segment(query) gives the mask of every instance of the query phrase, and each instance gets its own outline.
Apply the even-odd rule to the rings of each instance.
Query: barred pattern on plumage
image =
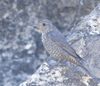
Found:
[[[74,58],[64,51],[63,51],[61,47],[60,47],[53,41],[49,38],[48,38],[47,34],[42,34],[42,41],[45,48],[48,53],[53,57],[60,60],[66,60],[67,62],[67,60],[75,64],[78,64],[76,60],[74,59],[76,58]]]
[[[37,31],[41,33],[42,33],[42,41],[45,48],[48,53],[53,57],[60,60],[65,60],[78,65],[84,69],[88,74],[89,75],[95,79],[93,80],[97,80],[93,74],[90,74],[92,73],[88,71],[88,69],[83,65],[87,63],[75,52],[75,50],[66,42],[65,38],[61,32],[48,20],[42,20],[44,21],[40,21],[37,25],[37,30],[35,31]],[[100,79],[99,80],[100,82]]]

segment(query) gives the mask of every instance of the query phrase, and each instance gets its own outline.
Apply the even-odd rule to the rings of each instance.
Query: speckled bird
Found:
[[[46,50],[50,55],[50,56],[55,58],[59,60],[64,60],[65,62],[65,60],[75,64],[79,66],[85,70],[88,74],[88,75],[94,79],[96,81],[100,82],[100,79],[96,78],[93,74],[90,73],[88,69],[83,65],[87,63],[76,53],[76,52],[67,42],[63,34],[48,20],[46,19],[44,20],[39,20],[37,24],[36,24],[34,28],[35,28],[36,31],[42,34],[42,40],[44,47]]]
[[[50,56],[55,58],[59,60],[65,60],[75,64],[80,65],[79,62],[80,64],[79,60],[80,61],[83,59],[79,56],[78,56],[74,49],[68,44],[63,34],[48,20],[47,19],[43,20],[38,21],[38,22],[35,27],[36,29],[35,30],[43,35],[41,36],[43,45],[46,50],[50,55]]]

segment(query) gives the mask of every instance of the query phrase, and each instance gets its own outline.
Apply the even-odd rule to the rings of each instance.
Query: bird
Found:
[[[86,63],[84,59],[79,56],[76,52],[71,46],[71,44],[70,46],[66,40],[65,36],[61,33],[55,25],[53,25],[53,24],[50,20],[46,19],[40,19],[36,25],[34,25],[35,31],[39,32],[40,34],[41,32],[41,37],[43,45],[45,49],[50,55],[50,56],[55,58],[56,59],[60,60],[69,61],[69,62],[77,65],[81,67],[87,72],[89,76],[96,79],[94,75],[90,73],[88,69],[85,67],[83,63]]]
[[[75,51],[67,42],[65,37],[63,35],[52,23],[52,22],[46,19],[42,20],[41,20],[36,24],[37,25],[33,27],[35,27],[35,31],[36,31],[42,34],[41,38],[42,36],[42,41],[43,45],[46,50],[50,55],[50,56],[60,60],[66,60],[70,62],[76,64],[80,64],[77,62],[82,60],[82,59]]]

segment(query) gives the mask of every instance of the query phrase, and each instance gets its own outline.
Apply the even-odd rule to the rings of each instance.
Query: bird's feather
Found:
[[[61,31],[60,33],[57,29],[56,31],[51,31],[47,33],[47,36],[60,47],[67,53],[72,56],[77,60],[82,60],[82,58],[78,55],[77,54],[73,48],[68,44],[65,38],[61,33]]]

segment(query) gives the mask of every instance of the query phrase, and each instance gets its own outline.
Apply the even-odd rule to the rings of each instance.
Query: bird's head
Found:
[[[44,20],[39,20],[35,26],[34,25],[35,31],[36,31],[40,33],[46,33],[53,30],[54,28],[53,24],[48,20],[46,19]]]

